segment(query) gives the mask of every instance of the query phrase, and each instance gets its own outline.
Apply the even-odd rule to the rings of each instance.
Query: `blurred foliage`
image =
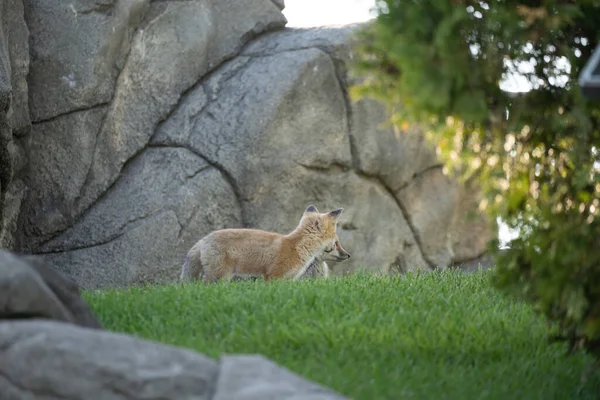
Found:
[[[509,251],[498,251],[498,240],[489,244],[497,264],[495,279],[496,286],[534,303],[535,309],[554,321],[555,339],[568,341],[572,350],[583,348],[600,359],[600,163],[600,112],[600,102],[584,99],[577,84],[578,75],[600,39],[600,1],[539,1],[381,0],[377,2],[377,19],[361,29],[353,70],[363,79],[351,92],[354,97],[368,96],[381,100],[391,108],[394,125],[405,128],[410,124],[419,124],[436,144],[449,172],[461,179],[478,179],[484,196],[479,208],[497,216],[518,232],[518,239],[511,241]],[[529,91],[509,91],[501,85],[514,79],[515,72],[521,75]]]

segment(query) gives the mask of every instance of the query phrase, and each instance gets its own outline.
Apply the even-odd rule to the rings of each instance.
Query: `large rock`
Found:
[[[342,400],[343,396],[300,377],[260,356],[246,355],[226,355],[218,362],[195,352],[121,334],[83,328],[68,324],[51,321],[30,321],[0,322],[0,398],[9,400],[24,399],[56,400],[61,399],[83,400],[94,399],[116,400],[143,399],[147,400],[172,399],[188,400],[271,399]]]
[[[67,322],[90,328],[101,328],[100,324],[93,314],[89,307],[80,296],[79,289],[75,283],[49,267],[39,257],[22,258],[5,251],[0,251],[0,319],[31,318],[41,318]]]
[[[101,329],[102,326],[87,303],[83,299],[79,288],[75,282],[53,268],[48,266],[41,257],[35,256],[26,256],[22,257],[44,282],[47,287],[53,292],[56,297],[69,312],[72,317],[70,319],[72,323],[84,327]]]
[[[333,274],[349,273],[361,268],[389,273],[448,266],[459,256],[482,253],[483,242],[460,239],[469,236],[458,202],[471,192],[459,192],[458,185],[443,173],[434,151],[417,129],[402,132],[385,124],[388,116],[384,106],[373,100],[350,101],[348,87],[360,77],[348,76],[346,64],[351,57],[351,35],[360,25],[315,29],[279,29],[285,22],[281,2],[254,0],[243,4],[217,0],[130,2],[128,8],[108,2],[90,9],[83,0],[74,3],[74,9],[89,9],[78,26],[73,21],[71,5],[29,0],[30,18],[46,19],[32,34],[32,46],[55,48],[95,20],[106,23],[89,31],[84,48],[97,49],[89,53],[76,47],[54,57],[51,50],[32,51],[34,64],[42,59],[64,67],[88,57],[77,66],[83,85],[64,85],[57,72],[44,82],[65,95],[53,105],[46,105],[39,84],[32,78],[30,97],[40,113],[25,146],[29,170],[19,223],[18,250],[37,254],[85,288],[115,287],[138,282],[170,281],[177,277],[186,251],[203,236],[216,228],[251,227],[285,233],[294,228],[307,204],[315,203],[319,209],[346,208],[338,225],[339,236],[353,258],[332,266]],[[44,29],[55,29],[56,18],[71,26],[46,41]],[[31,74],[51,73],[36,66]],[[117,67],[105,70],[104,61]],[[40,12],[49,6],[52,12]]]
[[[148,1],[94,3],[82,0],[71,3],[32,0],[28,5],[28,21],[37,28],[31,32],[32,51],[31,94],[35,131],[28,142],[28,153],[34,153],[44,146],[48,155],[37,168],[31,170],[29,186],[34,189],[24,205],[22,246],[33,250],[40,244],[69,227],[114,184],[126,162],[143,151],[160,121],[168,117],[182,94],[223,61],[235,55],[248,40],[266,30],[283,26],[286,21],[277,6],[269,0],[253,0],[242,3],[222,0],[168,1],[154,2],[148,5]],[[78,154],[70,172],[77,171],[74,179],[47,180],[47,175],[61,174],[72,159],[67,156]],[[73,37],[84,37],[72,47]],[[51,132],[55,139],[46,139],[46,132]],[[73,141],[72,145],[65,145],[65,141]]]

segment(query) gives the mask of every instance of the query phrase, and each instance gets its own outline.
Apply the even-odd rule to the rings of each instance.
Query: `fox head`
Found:
[[[318,239],[323,245],[324,252],[333,258],[339,256],[335,261],[340,261],[351,257],[341,246],[337,233],[337,222],[344,208],[339,208],[329,212],[324,213],[320,213],[314,205],[309,205],[304,212],[300,225],[305,229],[306,233]]]

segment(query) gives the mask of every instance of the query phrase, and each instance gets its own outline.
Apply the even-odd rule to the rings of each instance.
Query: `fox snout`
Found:
[[[336,243],[336,250],[338,253],[338,258],[340,258],[340,260],[344,260],[350,258],[350,254],[344,249],[339,241],[339,239]]]
[[[343,261],[349,258],[350,258],[350,254],[346,251],[345,250],[338,241],[334,244],[334,248],[330,251],[326,251],[324,255],[323,256],[324,261],[331,261],[338,262]]]
[[[341,261],[350,258],[350,254],[343,249],[342,249],[333,254]]]

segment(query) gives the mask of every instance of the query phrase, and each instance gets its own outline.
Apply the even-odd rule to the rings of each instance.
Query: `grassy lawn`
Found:
[[[211,285],[195,284],[139,287],[118,290],[85,292],[84,296],[107,329],[124,332],[170,344],[188,347],[216,358],[223,353],[260,353],[296,372],[354,399],[528,399],[597,399],[600,393],[600,374],[594,375],[580,391],[580,376],[590,359],[582,355],[566,356],[562,345],[548,345],[545,339],[546,326],[543,320],[535,317],[529,306],[508,300],[493,290],[488,283],[490,272],[469,274],[445,271],[441,273],[411,274],[403,278],[360,276],[315,281],[244,282]]]

